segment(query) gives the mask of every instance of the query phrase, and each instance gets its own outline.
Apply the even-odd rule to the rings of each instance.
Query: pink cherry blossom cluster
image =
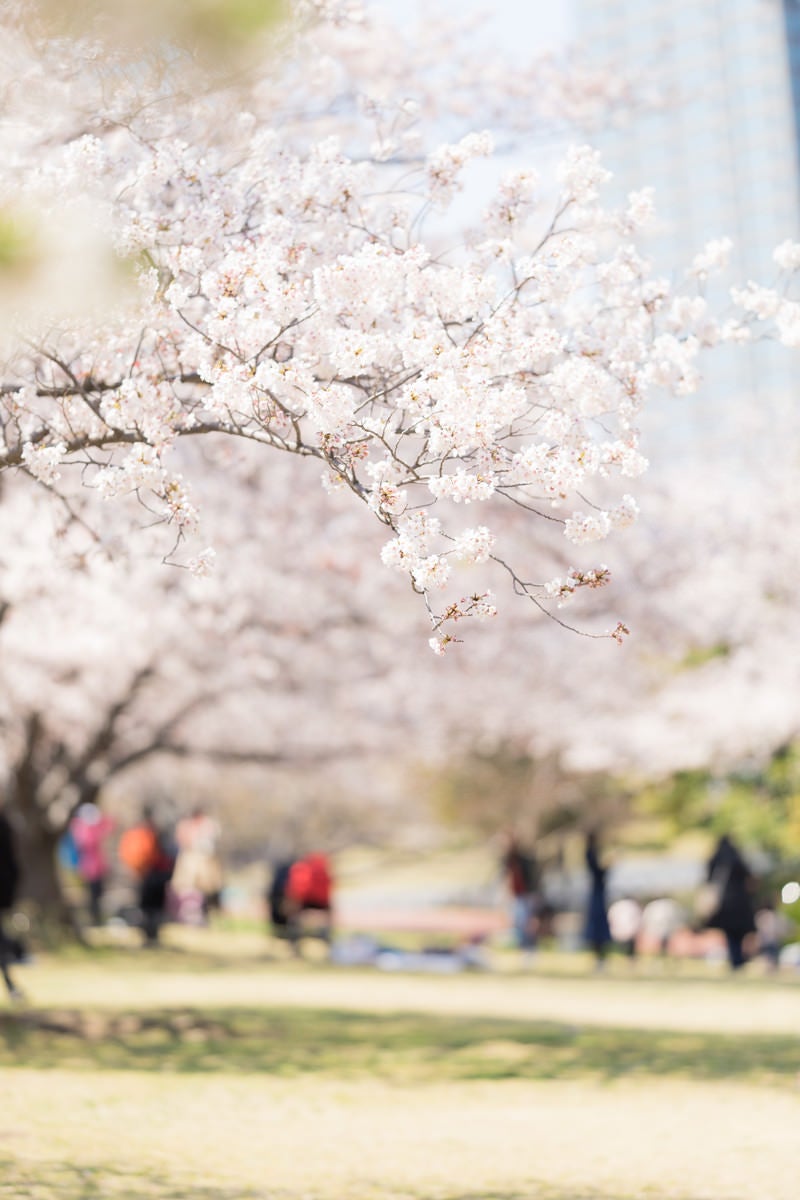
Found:
[[[565,578],[556,578],[546,583],[544,589],[548,597],[557,599],[560,607],[575,595],[576,590],[584,587],[592,589],[602,587],[610,581],[611,573],[608,567],[603,564],[598,567],[585,571],[574,568],[570,568]]]

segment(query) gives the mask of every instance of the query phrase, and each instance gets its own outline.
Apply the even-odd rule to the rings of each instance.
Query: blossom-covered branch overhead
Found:
[[[2,73],[12,100],[3,137],[0,299],[12,313],[4,339],[0,407],[0,470],[24,471],[48,487],[70,493],[79,484],[112,499],[135,493],[173,530],[193,569],[202,574],[212,563],[178,445],[200,435],[231,436],[318,461],[326,488],[350,490],[387,529],[382,558],[426,598],[437,653],[457,638],[463,619],[494,615],[491,569],[539,608],[554,612],[580,587],[599,588],[611,575],[605,564],[579,565],[552,579],[543,563],[509,563],[497,541],[496,513],[502,505],[558,527],[570,544],[599,541],[637,518],[632,481],[646,469],[637,429],[642,406],[656,391],[690,392],[698,382],[698,350],[723,338],[748,338],[753,317],[768,318],[791,345],[798,325],[792,301],[752,287],[736,294],[744,319],[717,321],[698,288],[726,254],[721,241],[706,249],[688,273],[686,295],[654,275],[636,240],[653,217],[653,195],[645,188],[617,210],[602,203],[607,173],[593,149],[569,148],[553,180],[524,168],[501,174],[480,219],[465,225],[453,207],[475,160],[491,159],[497,140],[529,123],[614,101],[614,86],[576,73],[573,91],[550,62],[537,64],[543,102],[537,114],[518,78],[511,87],[496,69],[450,79],[451,110],[442,102],[441,55],[403,55],[403,44],[353,4],[299,4],[289,25],[274,33],[261,67],[197,84],[197,62],[177,47],[135,61],[85,32],[69,44],[9,8]],[[494,126],[441,142],[441,133],[461,122],[470,87]],[[474,585],[461,570],[485,564]],[[793,250],[783,247],[781,264],[794,269]],[[53,114],[49,130],[41,121],[44,100]]]

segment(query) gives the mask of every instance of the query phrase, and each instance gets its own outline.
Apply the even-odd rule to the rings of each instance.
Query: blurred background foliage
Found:
[[[669,836],[674,836],[691,829],[704,829],[715,835],[727,832],[743,845],[758,849],[775,860],[793,862],[800,859],[800,748],[796,742],[778,748],[764,764],[745,765],[721,777],[708,770],[679,771],[662,781],[645,785],[637,794],[635,806],[641,813],[666,819]]]

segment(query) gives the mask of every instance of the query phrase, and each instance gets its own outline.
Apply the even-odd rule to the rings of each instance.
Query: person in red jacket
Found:
[[[322,914],[322,920],[314,925],[313,932],[329,943],[332,937],[333,919],[332,914],[333,876],[327,855],[315,852],[294,861],[283,874],[281,898],[270,897],[273,914],[273,925],[279,925],[284,936],[288,937],[296,949],[304,930],[302,918],[304,913],[312,912]],[[279,913],[279,922],[275,922],[275,911]]]

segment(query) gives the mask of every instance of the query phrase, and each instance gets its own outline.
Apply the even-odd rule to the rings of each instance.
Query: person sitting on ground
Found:
[[[775,971],[779,966],[782,941],[789,931],[788,923],[777,910],[775,901],[771,897],[767,897],[761,904],[755,913],[755,920],[758,936],[758,952],[766,961],[768,970]]]
[[[642,915],[642,931],[645,942],[657,950],[660,956],[665,959],[669,956],[673,936],[681,929],[687,926],[687,916],[677,901],[670,897],[656,897],[645,905]]]
[[[633,897],[624,897],[617,900],[610,905],[608,912],[608,920],[612,938],[623,950],[626,956],[632,960],[636,958],[638,947],[638,937],[642,923],[642,907]]]

